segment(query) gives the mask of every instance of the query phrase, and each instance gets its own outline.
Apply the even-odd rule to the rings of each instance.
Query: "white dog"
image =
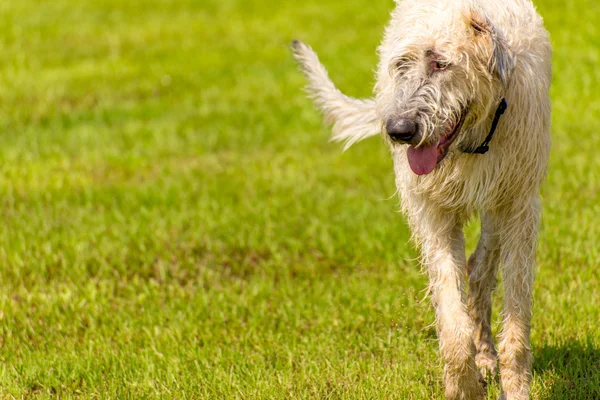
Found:
[[[550,117],[551,47],[542,20],[529,0],[399,0],[379,50],[380,58],[374,99],[360,100],[347,97],[338,91],[310,47],[298,41],[292,44],[293,52],[309,81],[308,90],[329,122],[333,123],[333,139],[346,141],[346,146],[381,132],[390,148],[401,202],[429,275],[432,298],[436,311],[440,350],[445,363],[445,392],[448,399],[481,399],[486,396],[482,376],[496,372],[498,357],[504,399],[525,399],[529,397],[532,358],[529,341],[537,227],[540,215],[539,191],[547,169],[550,145]],[[495,287],[498,265],[501,269],[505,287],[503,326],[497,355],[491,332],[491,294]],[[480,214],[482,222],[481,237],[473,255],[466,261],[462,225],[472,214]]]

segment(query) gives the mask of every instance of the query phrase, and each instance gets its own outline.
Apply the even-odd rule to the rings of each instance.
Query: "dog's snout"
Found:
[[[388,134],[393,141],[399,141],[408,142],[412,140],[415,135],[417,130],[417,126],[415,122],[411,119],[407,118],[400,118],[396,119],[391,119],[387,121],[386,126],[386,130]]]

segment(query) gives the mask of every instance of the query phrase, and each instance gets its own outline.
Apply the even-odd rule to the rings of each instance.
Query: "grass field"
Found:
[[[376,58],[375,51],[393,2],[357,0],[329,2],[307,0],[303,2],[220,0],[77,1],[3,0],[0,5],[0,398],[113,398],[426,399],[442,397],[441,370],[430,303],[423,299],[426,280],[420,273],[394,191],[390,158],[380,139],[371,139],[342,154],[340,146],[328,143],[328,130],[301,91],[303,83],[286,46],[294,36],[313,44],[341,88],[355,97],[370,95]],[[600,3],[592,0],[538,1],[554,44],[553,125],[554,145],[549,179],[543,189],[544,217],[540,239],[532,341],[535,356],[533,390],[534,399],[600,399],[600,134]],[[467,228],[470,250],[475,246],[477,222]],[[497,381],[490,383],[490,399],[499,394]]]

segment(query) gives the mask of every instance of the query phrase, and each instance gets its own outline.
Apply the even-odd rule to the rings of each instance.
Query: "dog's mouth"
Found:
[[[449,127],[444,134],[441,135],[437,142],[424,146],[415,147],[410,145],[407,152],[408,161],[411,169],[417,175],[423,175],[431,173],[436,167],[439,162],[444,159],[448,152],[450,146],[458,136],[461,130],[469,110],[466,107],[462,112],[459,121],[453,128]]]

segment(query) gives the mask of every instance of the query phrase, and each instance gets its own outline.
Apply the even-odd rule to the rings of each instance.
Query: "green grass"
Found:
[[[419,399],[442,398],[441,373],[431,307],[424,297],[425,277],[420,274],[394,191],[389,155],[380,140],[372,139],[342,154],[339,146],[328,143],[328,132],[301,90],[303,83],[286,47],[295,36],[313,44],[341,88],[353,96],[370,94],[378,44],[393,1],[304,2],[211,0],[83,1],[5,0],[0,9],[0,398],[120,398]],[[550,174],[543,190],[544,216],[539,248],[532,341],[535,356],[533,390],[534,399],[600,399],[600,157],[596,156],[600,143],[600,34],[597,21],[600,5],[593,0],[537,1],[554,44],[553,126],[554,144]],[[477,223],[468,226],[469,249],[475,246]],[[490,398],[498,395],[498,382],[490,382]]]

